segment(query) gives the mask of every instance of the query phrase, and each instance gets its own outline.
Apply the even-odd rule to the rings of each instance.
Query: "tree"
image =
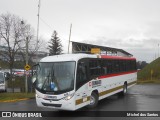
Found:
[[[11,74],[12,72],[14,61],[15,54],[18,52],[19,48],[18,44],[22,41],[22,37],[21,28],[22,30],[21,22],[20,18],[14,15],[12,15],[8,13],[6,14],[2,14],[0,17],[0,36],[2,41],[3,39],[3,45],[4,43],[6,47],[7,45],[7,49],[2,53],[1,51],[1,55],[6,58],[9,64],[10,72]]]
[[[10,14],[11,13],[7,13],[5,14],[1,14],[0,17],[0,32],[1,44],[7,48],[2,52],[0,52],[0,55],[4,57],[7,61],[9,65],[10,73],[11,73],[14,65],[15,60],[15,56],[21,51],[19,50],[25,49],[25,45],[26,39],[27,38],[31,39],[33,36],[31,29],[31,26],[25,22],[22,23],[22,21],[18,16]],[[12,74],[11,74],[11,78],[12,78]]]
[[[50,40],[49,43],[48,50],[49,48],[49,55],[57,55],[61,54],[62,50],[62,46],[61,41],[58,36],[58,33],[55,31],[54,31]]]
[[[137,69],[142,69],[147,65],[149,64],[145,61],[138,61],[137,64]]]
[[[20,54],[23,60],[25,66],[26,60],[26,39],[28,42],[28,47],[29,45],[28,50],[28,63],[29,65],[33,65],[34,64],[32,60],[33,57],[36,57],[36,53],[37,51],[43,49],[41,48],[46,46],[43,45],[45,41],[40,38],[38,41],[38,44],[37,41],[36,36],[34,36],[34,29],[24,21],[23,22],[24,25],[23,26],[25,31],[26,31],[28,32],[23,35],[25,40],[24,42],[20,42],[22,43],[18,46],[20,46],[20,50],[18,52],[19,56]]]

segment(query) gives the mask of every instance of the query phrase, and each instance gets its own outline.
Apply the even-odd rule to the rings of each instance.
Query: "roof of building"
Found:
[[[119,52],[124,54],[124,55],[132,57],[133,55],[127,52],[122,49],[115,48],[102,46],[89,44],[77,42],[71,41],[72,43],[72,52],[75,53],[79,53],[77,52],[82,53],[90,53],[90,52],[92,48],[100,48],[101,51],[104,51],[113,53],[117,54]]]

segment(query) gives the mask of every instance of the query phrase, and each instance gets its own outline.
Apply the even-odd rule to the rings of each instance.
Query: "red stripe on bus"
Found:
[[[125,60],[136,60],[136,58],[130,57],[125,57],[115,56],[111,56],[101,55],[101,58],[112,59]]]
[[[123,75],[127,74],[136,73],[138,71],[136,70],[134,71],[124,72],[111,74],[107,75],[104,75],[97,78],[100,79],[111,77]]]

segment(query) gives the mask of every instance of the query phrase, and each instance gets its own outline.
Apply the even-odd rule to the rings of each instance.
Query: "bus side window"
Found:
[[[111,60],[107,60],[107,64],[108,70],[107,68],[107,73],[110,73],[108,74],[112,73],[112,61]]]
[[[107,73],[107,66],[104,59],[103,61],[102,59],[102,75],[106,75]]]
[[[81,63],[78,63],[77,69],[77,73],[76,80],[77,81],[76,84],[76,88],[78,88],[82,85],[87,82],[87,67],[83,62],[79,62]]]
[[[84,65],[80,63],[78,66],[77,74],[79,78],[80,81],[85,81],[86,79],[86,66],[84,66]]]
[[[90,79],[94,79],[101,75],[104,75],[107,69],[106,70],[106,66],[103,65],[103,61],[101,60],[91,59],[89,62],[89,67],[90,75]]]

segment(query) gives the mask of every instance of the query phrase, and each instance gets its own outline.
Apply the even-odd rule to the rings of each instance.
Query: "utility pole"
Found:
[[[26,67],[28,64],[28,37],[26,37]],[[28,74],[26,69],[26,74],[25,78],[26,76],[25,83],[25,88],[26,90],[25,91],[27,94],[28,90]]]
[[[28,66],[28,39],[29,39],[27,35],[25,42],[26,42],[26,46],[25,57],[26,63],[25,67],[27,66]],[[25,70],[25,92],[28,93],[28,76],[27,71],[29,70],[26,70],[26,67]],[[24,21],[22,19],[21,24],[24,25]],[[23,25],[23,35],[24,33],[25,35],[24,30],[25,29]]]
[[[40,9],[40,0],[39,0],[38,7],[38,15],[37,13],[38,18],[37,29],[37,34],[36,47],[36,63],[38,63],[38,48],[39,34],[39,23]]]
[[[71,35],[72,25],[71,23],[70,28],[69,38],[68,49],[68,55],[69,53],[70,41]]]

